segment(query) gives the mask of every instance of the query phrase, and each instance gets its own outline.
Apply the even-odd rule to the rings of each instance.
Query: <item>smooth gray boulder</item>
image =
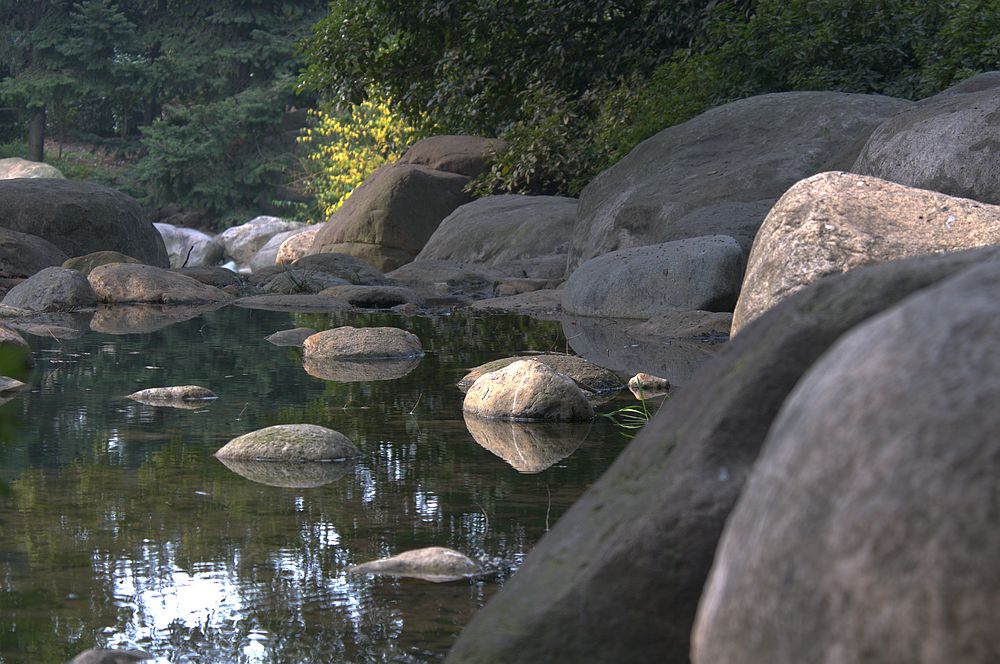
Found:
[[[217,265],[223,259],[224,251],[223,244],[210,235],[195,229],[180,227],[165,223],[154,223],[153,225],[162,237],[169,257],[171,268],[192,267],[203,267]]]
[[[217,395],[209,389],[194,385],[148,388],[129,394],[125,398],[149,405],[166,406],[173,406],[177,404],[187,405],[191,404],[202,405],[206,402],[218,399]]]
[[[138,202],[125,194],[110,188],[88,182],[56,179],[0,180],[0,226],[44,238],[71,257],[104,250],[113,250],[136,258],[149,265],[169,267],[169,260],[161,236],[149,221]]]
[[[472,200],[463,188],[470,181],[467,177],[410,164],[393,164],[379,169],[361,184],[337,211],[320,227],[309,253],[344,253],[361,258],[382,272],[392,270],[413,260],[444,218],[459,206]]]
[[[552,196],[499,195],[485,197],[461,206],[443,220],[415,260],[449,260],[490,266],[507,275],[534,278],[561,278],[565,276],[567,252],[573,231],[578,203],[577,199]]]
[[[996,158],[1000,149],[1000,77],[996,71],[978,75],[929,98],[921,100],[913,106],[888,119],[873,132],[850,171],[872,176],[902,184],[993,204],[1000,204],[1000,161]]]
[[[666,129],[640,144],[618,163],[600,174],[583,191],[568,261],[569,272],[587,260],[614,250],[707,235],[730,235],[748,252],[757,229],[775,200],[796,181],[826,169],[824,165],[887,118],[910,106],[912,102],[880,96],[831,92],[787,92],[752,97],[716,107],[684,123]]]
[[[68,257],[65,253],[49,241],[36,236],[0,227],[0,277],[7,278],[21,278],[28,277],[45,268],[62,265]]]
[[[1000,243],[1000,207],[906,186],[871,177],[841,172],[826,172],[803,180],[789,189],[769,213],[755,240],[734,315],[732,335],[783,298],[828,274],[850,270],[866,264],[920,255],[953,251]]]
[[[594,418],[594,410],[583,391],[570,377],[560,373],[543,363],[529,359],[516,361],[500,369],[481,375],[467,391],[463,404],[463,411],[468,414],[488,418],[524,421],[542,420],[549,421],[584,421]]]
[[[114,263],[100,266],[90,272],[88,279],[99,301],[105,303],[143,303],[166,304],[222,303],[232,300],[232,296],[215,287],[204,284],[182,274],[144,264]]]
[[[566,313],[586,316],[645,319],[664,312],[698,310],[729,311],[735,306],[743,276],[745,261],[743,250],[733,238],[721,235],[692,238],[659,244],[615,251],[587,261],[572,273],[563,288],[562,307]]]
[[[921,289],[982,260],[1000,257],[1000,249],[984,249],[874,265],[824,279],[786,300],[746,328],[661,409],[597,481],[535,546],[521,567],[464,629],[445,662],[506,662],[577,661],[617,663],[624,661],[687,661],[695,612],[726,519],[734,505],[780,406],[805,371],[845,331]]]
[[[424,355],[418,336],[398,328],[388,327],[361,327],[344,326],[316,333],[304,340],[305,359],[358,360],[374,360],[416,358]]]
[[[226,256],[242,267],[247,267],[253,257],[273,236],[283,232],[305,228],[305,223],[263,215],[254,218],[243,224],[229,228],[218,235],[216,239],[223,245]]]
[[[416,578],[433,582],[446,582],[472,578],[483,575],[484,569],[475,561],[455,550],[442,547],[429,547],[408,551],[389,558],[364,563],[348,568],[347,574],[369,574]]]
[[[0,159],[0,180],[27,178],[45,178],[66,179],[58,168],[47,163],[31,161],[15,157]]]
[[[798,664],[811,662],[988,663],[1000,661],[1000,634],[995,626],[1000,598],[1000,538],[995,527],[1000,508],[996,479],[1000,474],[1000,411],[989,406],[1000,391],[1000,355],[993,350],[1000,331],[1000,260],[993,259],[920,292],[844,335],[805,375],[783,405],[739,501],[726,526],[700,607],[693,637],[694,663]]]
[[[288,424],[271,426],[245,434],[231,440],[215,453],[216,458],[252,461],[315,462],[327,462],[340,461],[358,456],[360,452],[348,438],[339,432],[321,426],[306,424]]]
[[[419,165],[442,171],[459,174],[471,178],[475,178],[487,169],[489,159],[500,146],[500,141],[496,139],[465,135],[439,135],[423,139],[413,144],[400,159],[397,163]]]
[[[12,288],[3,298],[0,304],[37,312],[46,311],[63,311],[91,307],[97,304],[97,295],[85,276],[78,271],[61,267],[48,267]]]

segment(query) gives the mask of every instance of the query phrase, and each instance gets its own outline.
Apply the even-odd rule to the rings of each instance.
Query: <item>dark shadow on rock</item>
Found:
[[[571,455],[585,440],[592,424],[554,423],[527,423],[483,418],[466,413],[464,417],[466,426],[474,441],[502,459],[519,472],[528,474],[542,472],[557,462]]]
[[[203,303],[195,305],[179,305],[173,306],[126,304],[99,307],[90,322],[92,331],[115,335],[148,333],[191,319],[208,312],[216,310],[227,305],[223,303]]]
[[[392,380],[404,377],[415,369],[420,363],[421,357],[396,359],[362,360],[319,359],[308,357],[304,361],[303,365],[306,372],[314,377],[329,381],[340,382],[362,382]]]
[[[332,483],[342,478],[353,467],[350,463],[340,462],[331,462],[325,463],[315,462],[295,463],[272,461],[254,461],[217,458],[219,461],[231,471],[247,479],[257,483],[276,487],[291,488],[313,488]]]

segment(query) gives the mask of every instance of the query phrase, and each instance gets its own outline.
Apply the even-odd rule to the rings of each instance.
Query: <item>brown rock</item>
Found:
[[[484,574],[481,566],[466,556],[454,550],[442,547],[429,547],[421,549],[408,551],[389,558],[353,566],[347,570],[349,574],[379,574],[417,578],[433,582],[445,582],[471,578]]]
[[[422,356],[423,352],[419,338],[407,331],[390,327],[373,327],[359,328],[344,326],[320,332],[306,339],[304,345],[306,359],[368,360],[413,358]]]
[[[293,424],[271,426],[236,437],[215,453],[217,458],[254,461],[314,462],[329,462],[342,460],[358,456],[360,452],[347,437],[336,431],[320,426],[305,424]]]
[[[90,283],[101,302],[116,303],[139,303],[182,304],[220,302],[229,302],[231,296],[214,287],[210,286],[178,273],[148,265],[138,264],[115,263],[101,266],[94,269],[89,276]]]
[[[568,421],[593,419],[594,413],[593,408],[582,391],[572,379],[539,362],[532,360],[519,360],[501,369],[480,376],[468,391],[463,403],[463,412],[483,417],[518,420],[543,420]]]

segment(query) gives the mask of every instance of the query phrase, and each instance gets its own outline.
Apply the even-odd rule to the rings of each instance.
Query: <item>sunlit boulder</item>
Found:
[[[337,431],[316,425],[304,424],[285,424],[272,426],[248,433],[233,439],[215,453],[216,458],[225,459],[260,461],[311,462],[329,462],[345,460],[360,455],[359,451],[347,437]]]

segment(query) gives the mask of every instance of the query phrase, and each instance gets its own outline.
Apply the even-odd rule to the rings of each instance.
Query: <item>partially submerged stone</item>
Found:
[[[539,422],[526,423],[483,418],[465,413],[464,418],[467,429],[476,443],[502,459],[518,472],[528,474],[539,473],[572,454],[583,442],[590,430],[590,424]]]
[[[423,352],[419,338],[407,331],[391,327],[372,327],[358,328],[346,326],[320,332],[306,339],[304,343],[306,359],[317,359],[372,360],[414,358],[423,356]]]
[[[100,302],[123,303],[185,304],[212,302],[229,302],[231,296],[217,288],[202,283],[184,275],[169,270],[142,264],[112,263],[95,268],[89,275],[89,280]]]
[[[277,331],[264,339],[275,346],[294,346],[301,347],[306,339],[316,333],[317,331],[311,328],[301,327],[292,329]]]
[[[360,452],[348,438],[339,432],[321,426],[305,424],[293,424],[271,426],[236,437],[217,451],[214,455],[221,459],[230,459],[256,461],[314,462],[325,462],[340,461],[358,456]]]
[[[571,378],[542,363],[532,360],[518,360],[499,370],[485,374],[478,378],[469,390],[463,403],[463,411],[478,416],[498,419],[571,421],[593,419],[594,411],[586,396]]]
[[[457,385],[462,391],[467,391],[482,375],[501,369],[521,360],[531,360],[542,363],[560,373],[570,377],[579,387],[588,392],[598,394],[616,391],[624,388],[624,383],[616,374],[592,362],[580,357],[562,354],[537,354],[537,355],[509,357],[491,361],[474,368],[461,379]]]
[[[387,285],[389,282],[384,275],[367,262],[352,255],[337,253],[321,253],[301,256],[292,262],[292,267],[301,270],[322,272],[343,279],[351,284],[360,285]]]
[[[95,306],[97,302],[97,296],[87,279],[80,272],[62,267],[47,267],[13,288],[4,296],[3,303],[9,306],[25,309],[35,312],[69,310]]]
[[[524,315],[543,320],[556,320],[562,318],[562,291],[554,289],[545,289],[506,296],[501,296],[476,301],[468,305],[469,310],[477,313],[500,314],[511,314]]]
[[[670,383],[668,379],[652,375],[644,372],[639,372],[628,381],[628,386],[630,390],[638,399],[665,394],[670,391]]]
[[[119,650],[99,648],[91,648],[76,655],[68,664],[132,664],[136,662],[154,659],[152,655],[143,651],[135,650]]]
[[[193,405],[197,407],[208,401],[214,400],[218,398],[216,394],[207,388],[193,385],[150,388],[138,391],[126,396],[126,398],[148,405],[165,406],[178,406],[185,407]]]
[[[433,582],[444,582],[475,578],[484,575],[485,571],[480,565],[460,552],[444,547],[428,547],[405,552],[392,557],[361,564],[348,568],[347,574],[369,574],[416,578]]]
[[[332,483],[343,477],[351,467],[348,463],[299,463],[275,461],[242,460],[229,458],[219,458],[219,461],[231,471],[253,482],[271,486],[287,488],[314,488]]]
[[[324,272],[287,267],[266,281],[261,288],[265,293],[288,294],[315,294],[334,286],[341,286],[349,284],[346,280]]]

